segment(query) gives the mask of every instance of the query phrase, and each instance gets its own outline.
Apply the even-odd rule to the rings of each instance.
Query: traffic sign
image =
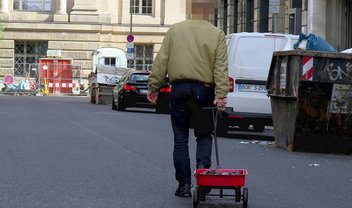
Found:
[[[134,53],[127,53],[126,58],[129,59],[133,59],[134,57]]]
[[[280,0],[269,0],[269,13],[271,14],[275,14],[279,13],[280,7]]]
[[[129,42],[126,44],[126,48],[134,48],[134,43],[133,42]]]
[[[5,75],[4,79],[4,83],[7,84],[12,84],[14,80],[12,75]]]
[[[127,53],[134,53],[134,48],[127,48]]]
[[[131,34],[130,33],[127,37],[127,41],[129,42],[133,42],[134,40],[134,36]]]

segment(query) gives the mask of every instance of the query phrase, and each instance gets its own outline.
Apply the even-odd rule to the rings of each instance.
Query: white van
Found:
[[[218,124],[218,135],[226,135],[229,126],[238,126],[240,130],[248,130],[251,124],[254,131],[264,131],[265,125],[272,125],[271,106],[270,99],[267,95],[266,87],[266,83],[273,53],[274,51],[293,50],[293,44],[298,41],[299,36],[295,35],[270,33],[248,33],[238,33],[227,35],[228,53],[228,63],[229,77],[231,88],[227,96],[227,103],[226,108]]]

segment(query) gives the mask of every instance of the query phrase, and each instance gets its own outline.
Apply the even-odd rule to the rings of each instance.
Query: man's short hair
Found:
[[[210,15],[214,14],[214,10],[216,5],[216,0],[192,0],[192,19],[204,20],[208,20]]]

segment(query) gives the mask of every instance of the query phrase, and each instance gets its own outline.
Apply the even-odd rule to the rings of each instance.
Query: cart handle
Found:
[[[220,169],[221,169],[219,158],[218,146],[217,139],[216,131],[217,129],[217,123],[219,112],[220,111],[216,110],[220,108],[216,106],[211,106],[209,107],[204,107],[201,109],[207,110],[211,110],[212,112],[212,116],[214,132],[214,136],[213,136],[215,147],[216,159],[217,167],[215,168]]]

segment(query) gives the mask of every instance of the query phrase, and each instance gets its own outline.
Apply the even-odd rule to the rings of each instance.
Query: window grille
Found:
[[[133,65],[135,69],[140,70],[151,70],[152,65],[153,61],[153,55],[154,45],[149,44],[147,45],[135,45],[135,56]]]
[[[48,43],[46,42],[15,42],[14,72],[15,76],[24,77],[33,77],[33,78],[37,77],[38,69],[39,71],[38,65],[39,59],[46,56],[46,52],[48,48]]]
[[[154,0],[131,0],[130,4],[132,8],[131,12],[134,14],[146,14],[151,15],[152,13],[152,1]]]

